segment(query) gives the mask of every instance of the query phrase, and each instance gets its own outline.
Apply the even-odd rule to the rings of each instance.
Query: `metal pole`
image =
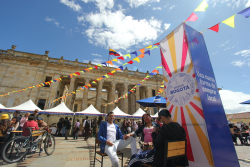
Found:
[[[109,61],[110,55],[109,53],[108,61]],[[110,46],[109,49],[110,51]],[[109,67],[109,64],[108,65]]]

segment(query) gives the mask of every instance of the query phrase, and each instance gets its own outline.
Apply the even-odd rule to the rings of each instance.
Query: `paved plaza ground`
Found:
[[[27,166],[32,167],[32,166],[41,167],[78,167],[93,167],[94,151],[94,138],[90,138],[88,141],[84,141],[81,137],[77,140],[72,140],[72,138],[68,138],[71,140],[66,140],[62,137],[56,137],[56,149],[52,156],[48,156],[43,152],[39,158],[38,154],[35,154],[27,156],[27,159],[23,162],[12,164],[7,164],[5,163],[1,166],[8,167],[23,167]],[[250,167],[250,146],[235,146],[241,167]],[[129,161],[131,154],[130,146],[127,146],[122,152],[124,153],[123,166],[126,167]],[[103,167],[111,167],[111,163],[108,157],[105,157]],[[96,167],[101,167],[100,163],[96,161]],[[138,141],[137,143],[137,148],[139,148]]]

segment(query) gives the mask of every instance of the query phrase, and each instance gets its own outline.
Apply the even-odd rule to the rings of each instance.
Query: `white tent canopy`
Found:
[[[1,104],[0,103],[0,108],[7,108]]]
[[[76,112],[75,115],[89,115],[87,116],[96,115],[94,116],[99,115],[103,115],[105,114],[100,112],[91,104],[89,107],[82,111]]]
[[[6,108],[4,108],[8,110],[12,110],[15,111],[13,110],[28,111],[34,111],[35,109],[39,109],[37,110],[41,111],[41,109],[35,105],[31,99],[19,105],[14,107]]]
[[[145,112],[140,108],[132,115],[135,117],[142,117],[142,115],[146,113],[147,112]]]
[[[122,111],[117,107],[111,112],[113,112],[115,116],[120,117],[132,117],[132,115],[127,114]]]
[[[49,109],[46,109],[39,113],[40,114],[49,114],[64,115],[75,115],[73,114],[75,113],[68,109],[68,108],[63,101],[62,103],[53,108]]]
[[[150,117],[154,118],[158,118],[158,112],[152,116]]]

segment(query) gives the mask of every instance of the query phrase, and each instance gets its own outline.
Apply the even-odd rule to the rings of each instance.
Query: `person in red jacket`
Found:
[[[34,114],[32,114],[28,117],[28,121],[25,122],[23,126],[23,131],[22,135],[25,136],[29,136],[30,134],[30,130],[26,129],[28,127],[33,127],[32,130],[39,130],[38,125],[38,123],[34,120],[35,118]]]

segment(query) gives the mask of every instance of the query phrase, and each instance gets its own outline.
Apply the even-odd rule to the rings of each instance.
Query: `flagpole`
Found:
[[[110,55],[109,53],[108,61],[109,61]],[[109,49],[110,51],[110,46]],[[109,64],[108,65],[109,67]]]

